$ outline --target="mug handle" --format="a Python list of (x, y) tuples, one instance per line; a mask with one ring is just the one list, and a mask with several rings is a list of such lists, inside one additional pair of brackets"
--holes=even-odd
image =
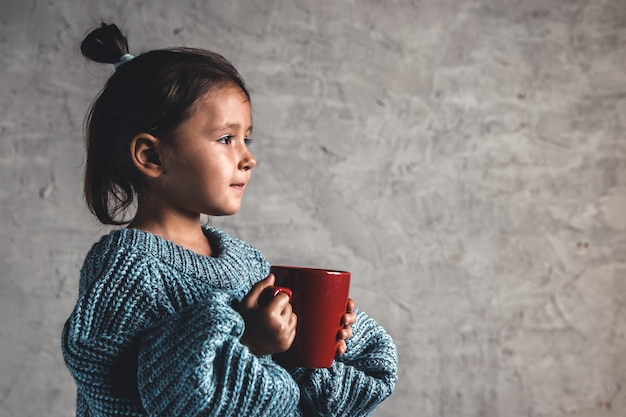
[(272, 299), (281, 293), (286, 294), (289, 298), (290, 301), (292, 297), (292, 292), (289, 288), (278, 286), (270, 286), (265, 288), (261, 294), (259, 298), (259, 305), (264, 306), (270, 303)]

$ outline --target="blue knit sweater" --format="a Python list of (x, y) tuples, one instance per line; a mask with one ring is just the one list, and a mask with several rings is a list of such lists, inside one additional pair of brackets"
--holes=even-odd
[(397, 380), (397, 353), (390, 336), (372, 319), (359, 310), (352, 337), (346, 341), (348, 350), (327, 369), (281, 368), (269, 356), (258, 358), (239, 342), (244, 330), (244, 321), (234, 308), (256, 283), (269, 274), (269, 264), (260, 252), (244, 242), (217, 229), (205, 228), (205, 233), (215, 251), (215, 257), (205, 257), (149, 233), (133, 229), (125, 229), (111, 232), (92, 247), (82, 268), (78, 301), (63, 330), (62, 347), (66, 364), (77, 384), (77, 416), (310, 416), (363, 416), (371, 414), (377, 405), (392, 393)]

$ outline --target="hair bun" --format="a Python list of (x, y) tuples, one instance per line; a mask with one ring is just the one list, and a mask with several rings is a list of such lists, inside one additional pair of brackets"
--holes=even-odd
[(128, 54), (128, 43), (126, 38), (115, 24), (110, 24), (102, 23), (100, 27), (88, 34), (82, 42), (80, 48), (83, 55), (89, 59), (101, 63), (116, 64), (124, 54)]

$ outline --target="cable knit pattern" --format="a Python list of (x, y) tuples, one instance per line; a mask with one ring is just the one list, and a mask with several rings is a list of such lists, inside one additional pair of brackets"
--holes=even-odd
[(269, 264), (260, 252), (246, 243), (217, 229), (205, 228), (205, 233), (215, 253), (215, 257), (205, 257), (149, 233), (133, 229), (117, 230), (104, 237), (92, 247), (82, 267), (78, 301), (63, 330), (62, 346), (66, 364), (77, 384), (77, 416), (84, 416), (326, 416), (366, 416), (392, 392), (397, 380), (397, 354), (392, 340), (381, 327), (363, 313), (359, 311), (352, 338), (347, 341), (348, 352), (337, 360), (331, 368), (322, 370), (284, 369), (273, 362), (270, 357), (257, 358), (239, 341), (246, 324), (234, 308), (256, 283), (269, 274)]

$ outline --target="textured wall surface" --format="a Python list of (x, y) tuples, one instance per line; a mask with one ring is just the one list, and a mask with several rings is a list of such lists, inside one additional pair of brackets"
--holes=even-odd
[(72, 416), (75, 387), (59, 353), (59, 334), (76, 298), (79, 265), (89, 247), (105, 230), (90, 217), (81, 199), (83, 148), (81, 131), (84, 112), (113, 69), (88, 63), (77, 53), (80, 40), (100, 19), (113, 20), (126, 30), (133, 54), (159, 47), (183, 45), (214, 49), (230, 58), (246, 78), (253, 96), (256, 155), (260, 162), (239, 215), (211, 221), (261, 248), (272, 262), (350, 269), (354, 274), (353, 295), (358, 305), (384, 325), (397, 342), (402, 366), (396, 393), (376, 411), (376, 416), (601, 417), (626, 415), (626, 142), (626, 2), (622, 0), (350, 0), (158, 1), (0, 0), (0, 334), (0, 413), (1, 417)]

